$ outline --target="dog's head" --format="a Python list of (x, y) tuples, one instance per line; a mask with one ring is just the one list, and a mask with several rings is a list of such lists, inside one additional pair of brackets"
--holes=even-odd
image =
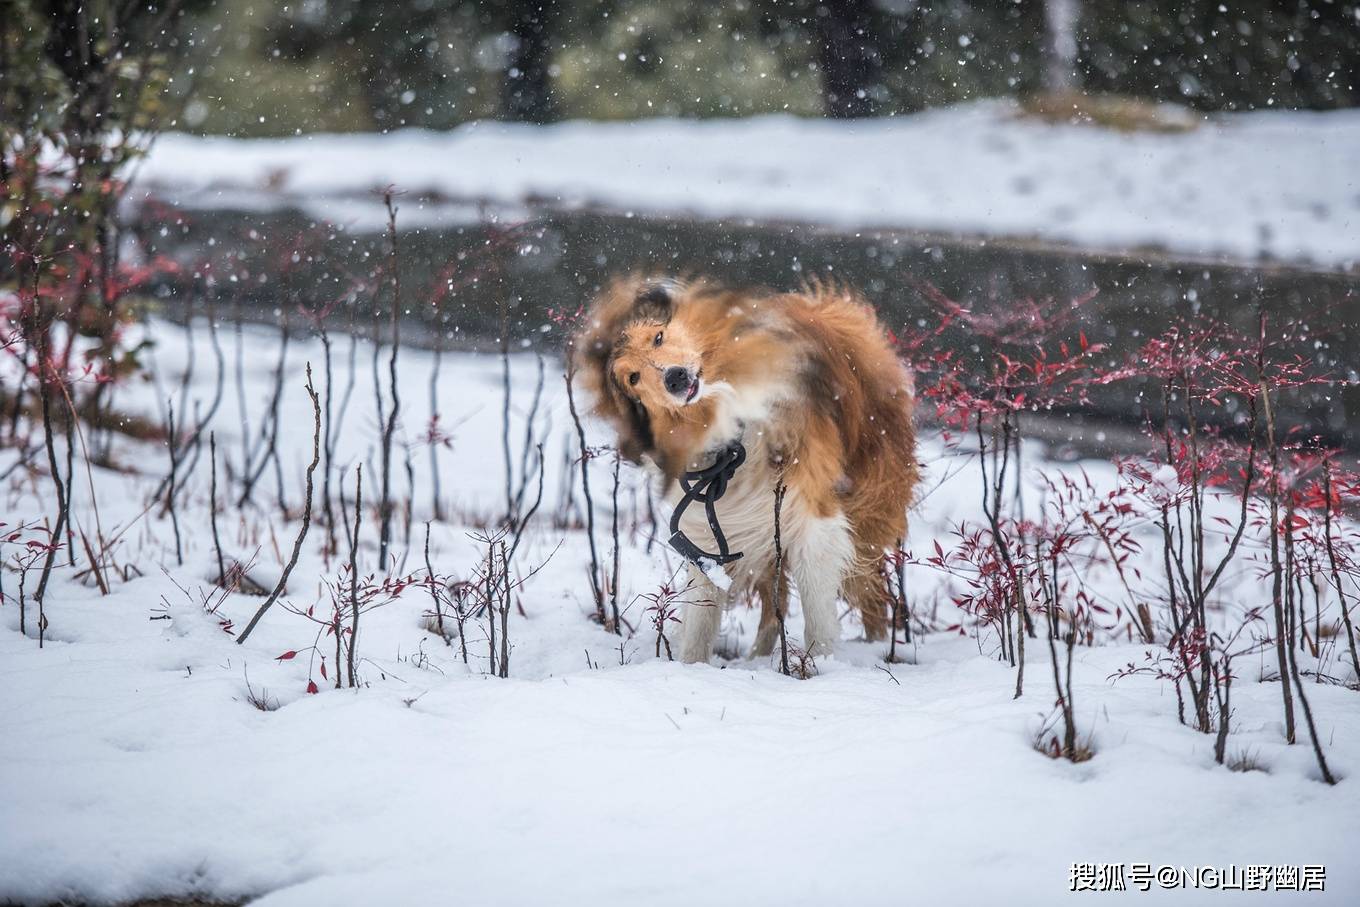
[(644, 454), (655, 453), (655, 426), (677, 417), (683, 409), (700, 399), (705, 388), (700, 340), (676, 314), (683, 309), (687, 288), (674, 280), (634, 279), (615, 282), (592, 303), (583, 328), (572, 340), (576, 368), (586, 388), (595, 394), (596, 412), (610, 421), (619, 433), (619, 447), (623, 455), (636, 462)]

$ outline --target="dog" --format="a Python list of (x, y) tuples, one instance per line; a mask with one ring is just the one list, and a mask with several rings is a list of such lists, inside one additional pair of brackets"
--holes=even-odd
[[(913, 381), (870, 305), (851, 291), (817, 282), (791, 293), (729, 289), (709, 282), (634, 277), (615, 280), (593, 302), (569, 345), (575, 373), (593, 399), (593, 411), (615, 430), (621, 455), (654, 471), (671, 506), (683, 503), (685, 475), (708, 469), (738, 442), (747, 454), (714, 507), (720, 530), (740, 557), (718, 567), (697, 560), (688, 567), (697, 598), (684, 606), (679, 652), (684, 662), (706, 662), (712, 655), (724, 608), (753, 594), (761, 600), (762, 613), (752, 655), (769, 656), (779, 636), (779, 617), (786, 613), (790, 578), (802, 604), (805, 650), (814, 655), (829, 654), (841, 637), (838, 594), (859, 612), (866, 637), (877, 641), (889, 632), (889, 592), (883, 571), (885, 552), (901, 546), (918, 473), (915, 449)], [(705, 552), (720, 544), (700, 506), (683, 512), (678, 527)], [(779, 514), (779, 552), (775, 545), (775, 489), (785, 487)]]

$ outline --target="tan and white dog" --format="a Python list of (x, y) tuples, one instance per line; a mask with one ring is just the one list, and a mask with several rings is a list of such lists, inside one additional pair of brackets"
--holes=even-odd
[[(685, 608), (680, 657), (691, 663), (711, 657), (724, 606), (753, 593), (762, 600), (762, 615), (753, 655), (769, 654), (778, 638), (775, 605), (774, 490), (781, 480), (787, 489), (780, 520), (784, 572), (778, 609), (786, 610), (790, 575), (802, 605), (805, 647), (813, 654), (826, 654), (841, 637), (837, 601), (840, 594), (859, 612), (867, 637), (880, 640), (888, 631), (888, 593), (882, 572), (885, 551), (902, 543), (916, 476), (912, 378), (893, 350), (870, 305), (848, 291), (816, 285), (794, 293), (738, 291), (698, 282), (632, 278), (617, 281), (596, 299), (572, 344), (578, 376), (595, 397), (595, 412), (614, 426), (622, 454), (657, 471), (672, 506), (681, 499), (680, 477), (709, 466), (735, 440), (748, 452), (716, 508), (721, 530), (741, 558), (725, 565), (727, 584), (691, 566), (691, 578), (699, 592)], [(679, 528), (700, 547), (714, 552), (716, 541), (700, 505), (684, 511)]]

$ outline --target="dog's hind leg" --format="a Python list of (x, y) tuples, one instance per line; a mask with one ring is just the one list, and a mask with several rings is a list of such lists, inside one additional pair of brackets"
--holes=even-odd
[(859, 612), (866, 638), (873, 641), (886, 639), (888, 635), (892, 597), (883, 570), (885, 552), (898, 548), (906, 532), (905, 514), (908, 501), (900, 486), (878, 481), (882, 493), (868, 494), (851, 503), (850, 510), (855, 531), (855, 558), (844, 583), (843, 594), (852, 607)]
[(861, 544), (857, 546), (855, 561), (843, 585), (843, 591), (848, 602), (859, 612), (866, 636), (870, 640), (882, 640), (887, 638), (889, 617), (889, 591), (881, 571), (883, 549)]
[(756, 592), (761, 601), (761, 612), (759, 625), (751, 657), (766, 657), (772, 654), (779, 637), (779, 614), (787, 615), (789, 578), (787, 570), (782, 571), (784, 575), (779, 582), (779, 600), (777, 608), (775, 602), (775, 572), (772, 564), (756, 584)]

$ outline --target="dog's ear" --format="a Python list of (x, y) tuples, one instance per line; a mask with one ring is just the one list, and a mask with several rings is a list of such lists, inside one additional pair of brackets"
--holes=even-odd
[(629, 399), (624, 403), (628, 416), (629, 431), (626, 436), (620, 438), (619, 452), (631, 462), (639, 463), (643, 454), (651, 453), (656, 448), (649, 414), (640, 401)]
[(671, 320), (674, 308), (673, 285), (668, 282), (659, 281), (647, 284), (640, 289), (633, 305), (633, 319), (666, 324)]
[(632, 463), (640, 463), (643, 455), (653, 453), (656, 446), (649, 413), (640, 401), (630, 396), (615, 381), (609, 380), (606, 391), (609, 401), (608, 409), (602, 412), (614, 423), (618, 434), (617, 445), (620, 454)]

